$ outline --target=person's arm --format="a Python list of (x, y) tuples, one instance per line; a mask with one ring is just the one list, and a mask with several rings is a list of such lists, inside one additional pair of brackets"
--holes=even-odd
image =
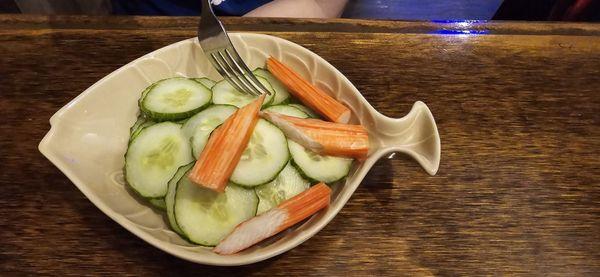
[(284, 17), (307, 18), (331, 18), (338, 17), (341, 15), (348, 0), (275, 0), (258, 8), (244, 15), (250, 17)]

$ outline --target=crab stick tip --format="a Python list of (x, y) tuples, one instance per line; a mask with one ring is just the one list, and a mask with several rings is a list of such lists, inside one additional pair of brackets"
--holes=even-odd
[(232, 232), (213, 249), (214, 252), (223, 255), (228, 255), (236, 253), (249, 247), (288, 228), (314, 214), (330, 204), (331, 190), (325, 183), (320, 183), (307, 190), (281, 203), (279, 206), (239, 224)]

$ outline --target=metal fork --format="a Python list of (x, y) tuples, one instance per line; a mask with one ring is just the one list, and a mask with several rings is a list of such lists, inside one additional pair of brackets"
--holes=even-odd
[(238, 54), (231, 42), (223, 26), (214, 13), (209, 0), (202, 0), (202, 11), (197, 36), (200, 44), (204, 52), (208, 59), (219, 73), (238, 91), (257, 96), (263, 93), (271, 94), (254, 75)]

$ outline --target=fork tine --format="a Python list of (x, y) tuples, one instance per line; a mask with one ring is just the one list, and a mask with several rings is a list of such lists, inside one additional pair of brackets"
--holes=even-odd
[(242, 92), (257, 96), (261, 94), (260, 92), (256, 92), (252, 90), (252, 86), (248, 84), (246, 79), (243, 76), (243, 72), (241, 72), (230, 63), (232, 62), (228, 60), (225, 56), (222, 51), (218, 51), (217, 53), (224, 62), (226, 66), (226, 70), (228, 68), (233, 75), (233, 78), (235, 78), (239, 85), (244, 89), (240, 92)]
[[(248, 80), (247, 73), (241, 68), (239, 64), (236, 63), (227, 50), (227, 48), (225, 48), (225, 49), (221, 54), (223, 55), (223, 59), (225, 59), (231, 68), (237, 73), (240, 79), (248, 89), (248, 91), (254, 95), (261, 95), (262, 93), (260, 90), (256, 89), (250, 80)], [(225, 52), (224, 54), (222, 53)]]
[(210, 58), (211, 59), (209, 59), (215, 68), (235, 89), (241, 92), (245, 92), (244, 91), (232, 77), (232, 75), (226, 70), (226, 66), (225, 66), (221, 64), (225, 62), (224, 61), (220, 61), (214, 53), (209, 54)]
[(263, 85), (250, 70), (234, 48), (232, 47), (232, 51), (226, 48), (225, 51), (228, 56), (240, 71), (245, 72), (244, 76), (246, 80), (250, 83), (252, 88), (260, 94), (265, 93), (271, 96), (271, 92), (263, 86)]
[(272, 94), (259, 81), (250, 70), (238, 54), (221, 23), (214, 13), (209, 0), (202, 0), (202, 14), (199, 23), (197, 37), (202, 49), (218, 72), (236, 89), (241, 92), (257, 96), (263, 93)]

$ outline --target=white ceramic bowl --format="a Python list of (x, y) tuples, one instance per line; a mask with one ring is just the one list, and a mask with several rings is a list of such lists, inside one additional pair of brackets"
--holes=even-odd
[(91, 86), (50, 118), (51, 128), (39, 145), (39, 150), (53, 163), (102, 211), (125, 228), (152, 245), (178, 257), (197, 263), (215, 265), (241, 265), (257, 262), (287, 251), (313, 236), (329, 222), (345, 204), (374, 163), (385, 154), (391, 152), (403, 152), (415, 158), (429, 174), (436, 174), (440, 160), (440, 140), (434, 120), (427, 106), (421, 102), (416, 102), (409, 114), (401, 119), (393, 119), (383, 116), (372, 108), (346, 77), (318, 55), (290, 41), (267, 35), (244, 33), (232, 33), (231, 39), (239, 53), (251, 68), (264, 66), (267, 57), (272, 56), (283, 61), (319, 87), (330, 93), (353, 111), (353, 122), (362, 124), (369, 130), (372, 147), (371, 154), (365, 162), (355, 165), (346, 181), (334, 185), (331, 205), (308, 220), (279, 235), (235, 255), (223, 256), (212, 253), (210, 248), (195, 246), (184, 241), (171, 231), (160, 213), (143, 204), (125, 189), (122, 171), (130, 126), (134, 123), (138, 111), (137, 100), (142, 90), (151, 83), (171, 76), (207, 76), (213, 79), (222, 79), (206, 59), (196, 39), (192, 38), (162, 48), (146, 55), (118, 69)]

